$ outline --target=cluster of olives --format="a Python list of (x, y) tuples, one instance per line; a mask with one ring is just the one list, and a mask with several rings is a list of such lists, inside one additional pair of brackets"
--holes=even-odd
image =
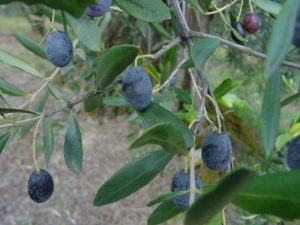
[[(171, 189), (172, 192), (181, 192), (190, 190), (190, 173), (189, 171), (185, 172), (186, 171), (182, 170), (178, 172), (177, 172), (173, 178)], [(174, 198), (173, 199), (174, 204), (182, 208), (188, 208), (189, 206), (189, 193), (185, 193), (177, 196)], [(195, 174), (195, 185), (197, 189), (198, 189), (202, 188), (202, 184), (201, 180), (199, 176)]]
[[(250, 12), (245, 15), (243, 23), (238, 21), (233, 22), (232, 25), (233, 29), (235, 29), (238, 33), (240, 35), (244, 38), (246, 37), (246, 31), (251, 34), (253, 34), (257, 32), (260, 26), (260, 20), (256, 12)], [(233, 40), (237, 43), (242, 45), (244, 43), (232, 32), (231, 31), (231, 36)]]
[[(70, 39), (66, 33), (62, 31), (55, 31), (48, 34), (45, 41), (45, 51), (48, 59), (52, 63), (57, 67), (63, 67), (67, 65), (71, 62), (73, 55), (73, 47), (72, 43)], [(47, 201), (51, 196), (54, 190), (54, 184), (53, 179), (49, 172), (43, 169), (38, 170), (40, 171), (33, 171), (29, 178), (28, 183), (28, 193), (30, 197), (34, 202), (38, 203), (42, 203)], [(98, 17), (104, 15), (109, 9), (111, 5), (112, 0), (99, 0), (98, 4), (89, 6), (86, 10), (86, 15), (92, 17)]]
[[(212, 170), (221, 170), (229, 168), (231, 162), (232, 152), (232, 147), (231, 142), (227, 134), (223, 133), (212, 132), (205, 140), (202, 149), (202, 157), (203, 161), (208, 168)], [(172, 192), (182, 191), (186, 191), (190, 189), (190, 173), (183, 170), (177, 172), (174, 177), (172, 183)], [(185, 208), (189, 207), (189, 192), (181, 195), (177, 196), (173, 199), (174, 204), (180, 207)], [(195, 185), (198, 190), (202, 187), (202, 183), (200, 177), (197, 175), (195, 175)]]

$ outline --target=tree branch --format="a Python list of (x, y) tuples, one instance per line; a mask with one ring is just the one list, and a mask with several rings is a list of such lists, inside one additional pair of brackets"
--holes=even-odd
[(78, 99), (73, 102), (69, 102), (65, 105), (67, 106), (60, 107), (50, 112), (44, 114), (44, 117), (50, 117), (56, 114), (65, 110), (66, 109), (71, 109), (75, 106), (85, 101), (94, 97), (102, 94), (105, 92), (110, 90), (117, 85), (121, 83), (121, 81), (120, 79), (113, 82), (108, 86), (102, 90), (97, 90), (93, 92), (83, 96), (82, 97)]
[[(221, 43), (225, 45), (236, 49), (243, 52), (248, 55), (251, 56), (265, 60), (267, 57), (265, 54), (255, 51), (249, 48), (232, 42), (214, 35), (209, 34), (200, 32), (190, 31), (190, 37), (193, 38), (213, 38), (218, 39)], [(283, 61), (282, 64), (282, 66), (284, 66), (300, 70), (300, 64), (295, 63), (287, 61)]]
[[(186, 44), (189, 50), (191, 56), (192, 43), (191, 36), (191, 32), (188, 26), (185, 18), (182, 11), (179, 3), (178, 0), (171, 0), (171, 3), (174, 9), (176, 17), (180, 26), (181, 30), (181, 37), (182, 39)], [(208, 82), (207, 77), (203, 71), (201, 70), (196, 69), (198, 75), (201, 81), (204, 90), (208, 92), (203, 94), (205, 95), (207, 94), (210, 96), (215, 100), (214, 94), (210, 87)], [(224, 118), (219, 108), (217, 109), (219, 113), (223, 131), (226, 131), (225, 125)]]
[(162, 56), (168, 51), (172, 48), (177, 45), (181, 42), (181, 38), (180, 37), (176, 37), (176, 38), (171, 41), (171, 42), (166, 45), (163, 45), (160, 50), (159, 50), (154, 54), (152, 55), (152, 59), (154, 60), (151, 60), (143, 64), (143, 66), (146, 66), (150, 64), (154, 61), (158, 59)]

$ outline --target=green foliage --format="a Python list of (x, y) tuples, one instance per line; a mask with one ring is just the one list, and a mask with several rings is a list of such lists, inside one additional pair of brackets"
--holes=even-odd
[(295, 101), (296, 99), (300, 98), (300, 92), (297, 92), (297, 93), (290, 96), (285, 99), (281, 102), (281, 107), (284, 107)]
[(206, 38), (208, 39), (202, 39), (194, 43), (192, 49), (192, 58), (195, 66), (198, 70), (202, 70), (205, 63), (219, 45), (220, 43), (220, 41), (216, 39)]
[(127, 105), (127, 103), (125, 99), (123, 98), (125, 97), (106, 97), (103, 99), (103, 103), (110, 106), (122, 106)]
[(135, 148), (140, 147), (146, 144), (156, 144), (161, 145), (162, 148), (167, 151), (173, 154), (180, 154), (186, 155), (188, 152), (186, 148), (185, 147), (185, 142), (179, 130), (173, 125), (169, 123), (161, 123), (149, 128), (149, 129), (145, 130), (143, 134), (142, 134), (136, 139), (133, 142), (130, 146), (130, 148)]
[(253, 0), (253, 4), (254, 3), (260, 8), (265, 11), (277, 16), (280, 13), (281, 9), (281, 5), (278, 3), (274, 1), (268, 0)]
[(0, 108), (0, 112), (1, 116), (3, 114), (18, 113), (34, 114), (38, 114), (38, 113), (33, 111), (20, 109), (8, 108)]
[(95, 110), (100, 106), (101, 106), (102, 102), (102, 100), (99, 96), (95, 96), (95, 97), (89, 99), (85, 101), (84, 102), (84, 110), (87, 112), (91, 112)]
[(17, 87), (11, 84), (1, 77), (0, 78), (0, 91), (3, 93), (13, 96), (25, 96), (26, 94), (26, 93)]
[(201, 225), (206, 223), (216, 214), (220, 211), (242, 191), (248, 183), (251, 183), (251, 180), (255, 177), (255, 173), (253, 171), (245, 169), (239, 169), (235, 171), (223, 178), (215, 188), (207, 193), (200, 196), (187, 212), (185, 220), (185, 225)]
[(217, 100), (218, 99), (219, 99), (225, 95), (237, 86), (236, 82), (235, 82), (231, 79), (230, 78), (223, 80), (223, 81), (219, 86), (215, 88), (214, 93), (214, 94)]
[(124, 70), (133, 62), (136, 57), (138, 53), (138, 47), (133, 45), (118, 45), (120, 46), (115, 46), (111, 48), (101, 57), (97, 66), (97, 87), (101, 88), (102, 89), (106, 87)]
[(92, 51), (100, 51), (101, 43), (101, 31), (99, 25), (98, 27), (99, 21), (98, 19), (94, 19), (87, 16), (81, 16), (83, 17), (77, 19), (72, 16), (68, 14), (67, 13), (66, 17), (71, 27), (76, 35), (79, 39), (82, 44), (87, 48)]
[(280, 98), (281, 80), (281, 76), (279, 72), (277, 72), (277, 73), (270, 77), (269, 78), (266, 85), (264, 97), (262, 105), (262, 136), (265, 150), (267, 151), (271, 151), (273, 150), (275, 146), (275, 142), (278, 134), (280, 115)]
[(151, 152), (133, 161), (128, 163), (117, 171), (113, 176), (102, 185), (98, 191), (94, 200), (94, 205), (99, 206), (109, 204), (124, 198), (130, 195), (146, 185), (158, 174), (162, 171), (172, 158), (173, 155), (161, 150)]
[(164, 108), (160, 106), (156, 103), (152, 102), (145, 110), (141, 111), (138, 112), (139, 115), (141, 119), (146, 127), (150, 127), (157, 124), (164, 123), (168, 122), (177, 128), (181, 133), (185, 141), (185, 145), (187, 149), (194, 146), (194, 138), (191, 132), (185, 124), (180, 120), (172, 113)]
[(21, 70), (29, 74), (39, 78), (43, 77), (37, 70), (30, 65), (24, 61), (18, 58), (18, 57), (11, 54), (2, 50), (0, 50), (0, 61), (1, 61), (6, 64)]
[(139, 19), (149, 22), (161, 22), (165, 20), (170, 19), (170, 12), (167, 6), (160, 0), (142, 0), (144, 1), (138, 0), (114, 0), (114, 3), (127, 13), (136, 18)]
[(149, 202), (148, 202), (147, 206), (149, 206), (149, 207), (159, 203), (161, 203), (172, 199), (183, 194), (185, 194), (189, 191), (182, 191), (180, 192), (173, 192), (161, 195), (157, 197)]
[(68, 99), (68, 98), (65, 93), (64, 93), (61, 91), (54, 85), (50, 83), (48, 83), (48, 89), (50, 93), (56, 100), (60, 100), (67, 101)]
[(44, 143), (44, 152), (46, 164), (48, 167), (50, 163), (52, 158), (54, 146), (54, 140), (53, 127), (49, 119), (47, 119), (47, 118), (43, 120), (43, 125)]
[(287, 220), (298, 219), (300, 218), (300, 214), (299, 210), (300, 204), (300, 199), (299, 192), (297, 191), (300, 187), (300, 183), (299, 178), (300, 172), (298, 169), (293, 171), (283, 172), (279, 172), (271, 174), (267, 174), (260, 176), (255, 177), (239, 194), (234, 200), (233, 203), (242, 208), (246, 210), (255, 214), (273, 215)]
[[(50, 1), (46, 0), (20, 0), (23, 2), (30, 5), (35, 4), (44, 4), (52, 8), (57, 9), (61, 9), (66, 11), (77, 17), (80, 17), (84, 11), (87, 6), (91, 4), (96, 3), (96, 0), (67, 0), (69, 1), (53, 0)], [(11, 3), (12, 1), (12, 0), (4, 0), (0, 0), (0, 4), (4, 4)], [(13, 0), (14, 1), (18, 1), (17, 0)]]
[(149, 217), (148, 220), (148, 225), (156, 225), (164, 222), (185, 211), (187, 209), (183, 208), (182, 208), (174, 204), (172, 200), (170, 200), (159, 205), (152, 213)]
[(16, 33), (15, 36), (16, 39), (28, 50), (38, 56), (46, 60), (48, 60), (46, 55), (44, 49), (30, 38), (20, 33)]
[(0, 136), (0, 155), (8, 142), (11, 136), (11, 133), (9, 132), (6, 133)]
[[(278, 71), (281, 64), (287, 54), (292, 40), (297, 12), (298, 7), (299, 3), (298, 1), (289, 0), (284, 4), (276, 21), (274, 25), (270, 40), (268, 44), (267, 58), (266, 65), (266, 73), (270, 76), (272, 76)], [(287, 32), (282, 32), (284, 30)]]
[(177, 98), (181, 101), (186, 104), (192, 104), (193, 100), (192, 101), (192, 97), (189, 92), (183, 89), (179, 88), (175, 88), (174, 90), (176, 95), (176, 99)]
[(70, 170), (77, 174), (81, 173), (83, 161), (83, 157), (82, 142), (80, 129), (74, 114), (71, 111), (68, 122), (68, 126), (65, 138), (64, 149), (64, 157), (66, 164)]

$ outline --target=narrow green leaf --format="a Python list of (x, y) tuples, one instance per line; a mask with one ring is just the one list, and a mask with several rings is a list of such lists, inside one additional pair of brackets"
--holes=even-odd
[(51, 94), (56, 100), (60, 100), (61, 98), (61, 100), (68, 101), (68, 97), (64, 92), (60, 91), (57, 87), (50, 83), (48, 83), (48, 88)]
[(281, 107), (284, 107), (295, 101), (296, 99), (300, 98), (300, 92), (297, 93), (288, 97), (281, 102)]
[(195, 9), (201, 13), (203, 13), (203, 10), (200, 5), (198, 1), (199, 0), (187, 0), (188, 3), (192, 5)]
[(6, 94), (13, 96), (25, 96), (26, 94), (26, 93), (17, 87), (11, 84), (1, 77), (0, 78), (0, 88), (1, 92), (5, 93)]
[(186, 70), (194, 67), (194, 64), (192, 59), (191, 58), (187, 58), (189, 59), (186, 59), (180, 68)]
[(8, 142), (11, 136), (11, 133), (9, 132), (6, 133), (0, 136), (0, 155)]
[(225, 79), (219, 86), (215, 88), (214, 93), (216, 99), (218, 99), (222, 97), (236, 87), (237, 85), (232, 79), (228, 78), (229, 79)]
[(175, 88), (174, 90), (176, 95), (176, 99), (177, 98), (181, 101), (186, 104), (192, 104), (192, 99), (191, 94), (187, 91), (183, 89), (179, 88)]
[(181, 154), (185, 155), (189, 152), (188, 151), (185, 147), (185, 142), (180, 132), (176, 127), (169, 123), (163, 123), (155, 125), (154, 126), (144, 131), (140, 136), (136, 138), (130, 146), (130, 148), (137, 148), (147, 144), (156, 144), (160, 145), (163, 149), (173, 154)]
[(205, 63), (215, 50), (220, 44), (220, 42), (218, 39), (208, 38), (203, 38), (205, 39), (201, 39), (193, 44), (192, 51), (192, 56), (195, 67), (199, 70), (203, 70), (203, 67)]
[(162, 171), (172, 158), (173, 155), (161, 150), (159, 150), (146, 154), (139, 158), (128, 163), (121, 168), (108, 180), (100, 187), (94, 200), (94, 206), (100, 206), (112, 203), (124, 198), (130, 195), (140, 189), (146, 185), (158, 174)]
[(172, 200), (170, 200), (159, 205), (152, 213), (149, 217), (148, 220), (148, 225), (156, 225), (164, 222), (168, 220), (185, 211), (187, 209), (178, 206), (174, 204)]
[(35, 4), (44, 4), (54, 9), (57, 9), (66, 11), (77, 17), (80, 17), (83, 13), (88, 5), (95, 4), (96, 2), (96, 0), (69, 0), (65, 1), (57, 0), (50, 0), (52, 1), (46, 0), (0, 0), (0, 4), (5, 4), (10, 3), (14, 1), (21, 1), (25, 3), (30, 5)]
[(142, 20), (136, 19), (136, 24), (135, 24), (137, 28), (143, 36), (145, 39), (147, 35), (148, 23)]
[(48, 59), (44, 50), (39, 44), (35, 42), (30, 38), (22, 34), (18, 33), (17, 32), (14, 36), (25, 48), (33, 53), (38, 56), (46, 60), (48, 60)]
[(66, 17), (71, 27), (82, 44), (90, 50), (93, 51), (100, 51), (101, 43), (101, 33), (99, 25), (98, 27), (99, 21), (100, 20), (86, 16), (82, 16), (81, 18), (77, 19), (72, 16), (66, 13)]
[[(6, 106), (11, 107), (10, 103), (7, 101), (3, 95), (3, 94), (0, 90), (0, 99), (4, 102)], [(0, 115), (5, 118), (5, 115), (4, 114)]]
[(220, 17), (226, 26), (230, 31), (231, 32), (233, 32), (234, 36), (238, 38), (241, 42), (246, 43), (247, 41), (247, 39), (245, 38), (234, 29), (231, 24), (227, 19), (223, 13), (222, 12), (221, 10), (219, 13)]
[(184, 122), (179, 119), (172, 113), (166, 109), (154, 102), (151, 102), (149, 106), (144, 110), (142, 111), (138, 111), (138, 113), (143, 122), (145, 126), (146, 127), (150, 127), (160, 123), (164, 123), (168, 122), (177, 128), (182, 135), (185, 141), (185, 145), (187, 149), (194, 146), (195, 144), (194, 137), (192, 133)]
[(170, 40), (171, 38), (170, 34), (163, 26), (158, 23), (150, 23), (150, 25), (154, 32), (156, 32), (160, 37)]
[(223, 225), (222, 220), (222, 213), (219, 213), (215, 215), (207, 224), (208, 225)]
[(280, 118), (280, 91), (282, 82), (280, 72), (276, 72), (273, 76), (269, 77), (268, 81), (267, 81), (263, 100), (261, 117), (262, 121), (262, 135), (265, 151), (271, 151), (274, 149), (276, 140), (278, 133)]
[(96, 76), (97, 87), (103, 89), (107, 86), (124, 70), (134, 61), (138, 53), (138, 47), (133, 45), (119, 45), (111, 48), (100, 58), (97, 68), (97, 78)]
[(49, 119), (47, 119), (47, 118), (43, 120), (43, 124), (44, 138), (44, 152), (46, 164), (48, 167), (50, 163), (52, 158), (54, 146), (54, 137), (52, 125)]
[(280, 66), (288, 52), (293, 36), (295, 23), (299, 1), (291, 0), (286, 1), (281, 10), (279, 16), (278, 16), (274, 25), (270, 40), (269, 40), (267, 48), (267, 57), (266, 66), (265, 70), (269, 77), (278, 71)]
[(161, 22), (163, 21), (171, 18), (170, 11), (168, 7), (160, 0), (114, 0), (114, 3), (127, 13), (136, 18), (139, 19), (149, 22)]
[(256, 177), (245, 187), (234, 200), (233, 203), (242, 208), (254, 214), (273, 215), (287, 220), (300, 219), (300, 178), (300, 170), (293, 170), (291, 171), (279, 172)]
[(202, 225), (206, 223), (215, 215), (220, 211), (231, 201), (237, 196), (239, 192), (243, 190), (243, 189), (255, 176), (255, 172), (245, 169), (239, 169), (234, 171), (222, 179), (216, 187), (211, 191), (200, 196), (196, 201), (189, 209), (187, 212), (184, 224), (187, 225)]
[(37, 112), (41, 113), (44, 109), (46, 105), (48, 97), (49, 97), (49, 91), (46, 89), (40, 97), (36, 104), (34, 108), (36, 112)]
[(9, 53), (2, 50), (0, 50), (0, 61), (1, 61), (6, 64), (21, 70), (31, 75), (38, 77), (43, 77), (36, 69), (32, 67), (27, 63), (15, 56)]
[(127, 105), (127, 103), (125, 99), (123, 98), (125, 97), (105, 97), (103, 101), (104, 104), (111, 106), (122, 106)]
[(159, 196), (147, 203), (148, 208), (149, 207), (159, 203), (161, 203), (172, 199), (183, 194), (185, 194), (189, 192), (190, 191), (182, 191), (180, 192), (172, 192), (165, 194), (163, 194)]
[(268, 0), (253, 0), (253, 3), (257, 5), (258, 7), (267, 12), (277, 16), (280, 13), (281, 9), (281, 4), (278, 3), (274, 1)]
[(95, 96), (91, 98), (86, 100), (85, 102), (84, 100), (84, 108), (85, 112), (91, 112), (98, 108), (100, 105), (101, 107), (102, 101), (102, 100), (100, 96)]
[(21, 113), (34, 114), (38, 114), (37, 112), (26, 110), (21, 109), (5, 108), (0, 108), (0, 114), (4, 114), (15, 113)]
[(71, 113), (68, 122), (68, 126), (65, 138), (64, 149), (64, 156), (65, 162), (68, 168), (75, 173), (79, 174), (80, 173), (82, 169), (83, 157), (82, 142), (80, 128), (74, 115), (72, 111)]

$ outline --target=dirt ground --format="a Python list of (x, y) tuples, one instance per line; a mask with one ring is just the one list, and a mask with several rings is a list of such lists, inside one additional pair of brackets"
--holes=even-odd
[[(64, 163), (63, 154), (63, 145), (65, 128), (55, 130), (55, 150), (52, 162), (48, 170), (53, 176), (55, 184), (55, 190), (51, 200), (44, 204), (37, 204), (31, 201), (27, 194), (27, 184), (28, 178), (33, 168), (33, 163), (31, 154), (32, 132), (22, 138), (15, 138), (6, 148), (0, 156), (0, 225), (103, 225), (142, 225), (147, 224), (147, 219), (153, 209), (146, 206), (148, 201), (155, 196), (169, 191), (171, 178), (179, 161), (176, 157), (165, 172), (164, 177), (158, 176), (150, 185), (127, 198), (111, 205), (100, 207), (93, 207), (92, 202), (99, 187), (120, 167), (126, 162), (132, 159), (133, 155), (128, 148), (129, 144), (128, 135), (134, 130), (127, 122), (125, 117), (120, 117), (113, 119), (100, 119), (96, 117), (89, 117), (82, 113), (77, 116), (81, 128), (84, 150), (84, 165), (83, 172), (78, 176), (69, 171)], [(0, 74), (12, 83), (29, 92), (36, 90), (40, 85), (40, 81), (14, 69), (0, 63)], [(33, 55), (20, 46), (14, 38), (11, 33), (4, 33), (0, 33), (0, 49), (4, 49), (28, 61), (32, 61), (38, 69), (44, 69), (41, 62)], [(11, 104), (16, 107), (21, 105), (25, 99), (19, 98), (9, 98)], [(52, 119), (58, 120), (66, 125), (66, 115), (63, 113)], [(45, 167), (43, 154), (40, 150), (38, 159), (42, 166)], [(166, 224), (181, 224), (181, 218), (176, 218)], [(42, 134), (39, 135), (38, 145), (42, 144)]]

